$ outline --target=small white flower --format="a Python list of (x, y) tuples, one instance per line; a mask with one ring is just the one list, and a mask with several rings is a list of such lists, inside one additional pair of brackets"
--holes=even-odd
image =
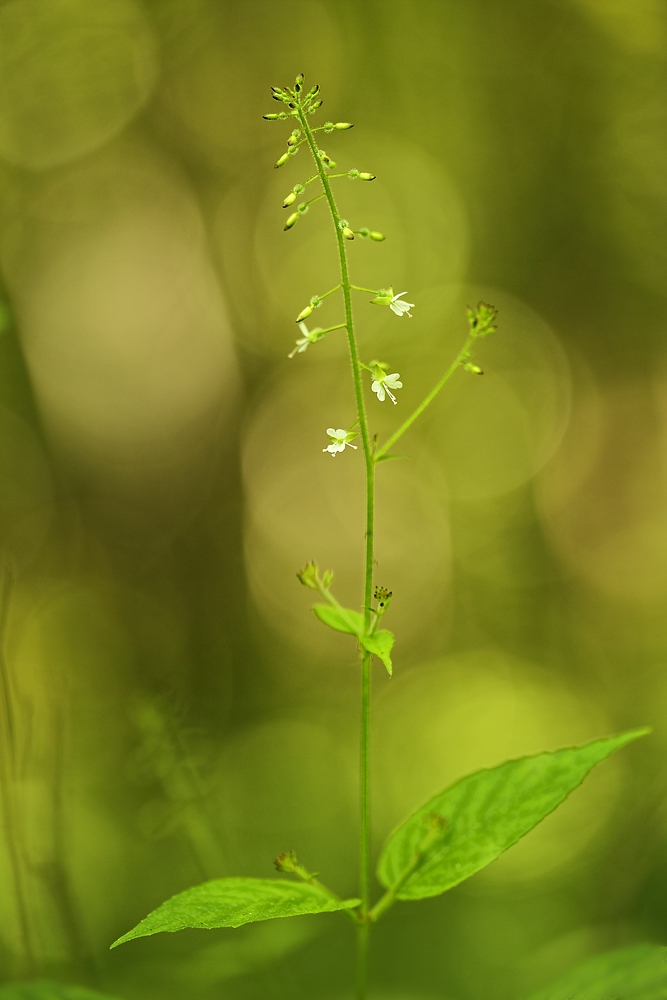
[(290, 353), (287, 357), (292, 358), (298, 353), (303, 353), (311, 343), (315, 343), (324, 336), (324, 331), (319, 327), (315, 328), (310, 332), (305, 322), (300, 322), (299, 327), (304, 337), (297, 339), (295, 348)]
[(407, 314), (409, 318), (413, 318), (409, 310), (414, 307), (415, 304), (406, 302), (401, 300), (401, 297), (408, 293), (406, 291), (393, 296), (389, 304), (391, 309), (399, 318), (403, 313)]
[(332, 439), (331, 443), (322, 451), (330, 453), (334, 458), (337, 452), (343, 452), (347, 446), (356, 450), (356, 446), (349, 443), (356, 437), (355, 433), (342, 429), (327, 428), (327, 435)]
[(399, 373), (387, 374), (377, 367), (374, 372), (375, 378), (371, 385), (372, 391), (376, 393), (379, 401), (384, 401), (386, 394), (390, 398), (393, 404), (398, 403), (392, 391), (401, 388), (403, 384), (399, 379)]

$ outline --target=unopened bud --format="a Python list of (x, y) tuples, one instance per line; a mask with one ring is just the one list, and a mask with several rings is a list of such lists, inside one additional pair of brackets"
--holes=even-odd
[(318, 589), (318, 566), (313, 562), (308, 562), (302, 571), (297, 572), (297, 576), (300, 582), (305, 586), (311, 589)]
[(283, 208), (287, 208), (295, 202), (297, 195), (293, 190), (286, 197), (283, 202)]
[(304, 320), (312, 314), (314, 306), (311, 303), (304, 308), (296, 318), (296, 322), (298, 323)]
[(311, 89), (306, 96), (306, 100), (310, 100), (318, 94), (320, 89), (319, 85), (314, 85)]
[(376, 179), (376, 175), (366, 172), (360, 172), (358, 175), (359, 179), (366, 181), (371, 181)]
[(285, 873), (295, 873), (297, 869), (297, 857), (295, 852), (292, 850), (278, 856), (274, 861), (274, 864), (277, 871)]
[(300, 73), (296, 78), (295, 83), (295, 90), (297, 93), (301, 91), (303, 85), (304, 79), (304, 74)]
[(385, 235), (380, 232), (376, 231), (371, 231), (369, 234), (370, 239), (377, 242), (381, 242), (385, 240)]
[(368, 228), (367, 227), (363, 227), (356, 233), (360, 236), (364, 238), (368, 238), (370, 236), (370, 232)]
[(354, 127), (353, 123), (339, 122), (340, 123), (335, 123), (333, 127), (337, 130), (346, 130)]
[(290, 152), (284, 152), (275, 164), (275, 168), (278, 168), (285, 164), (290, 158)]
[(284, 227), (284, 231), (291, 229), (295, 225), (299, 218), (300, 214), (298, 211), (289, 216), (285, 223)]
[(310, 106), (309, 111), (311, 113), (317, 110), (322, 106), (323, 102), (322, 100), (317, 100), (319, 101), (316, 101)]
[(469, 362), (464, 365), (465, 370), (477, 375), (483, 375), (482, 369), (478, 366)]
[(342, 229), (342, 234), (345, 239), (350, 240), (354, 240), (355, 236), (354, 232), (347, 226)]
[(285, 117), (284, 113), (270, 113), (262, 116), (266, 121), (278, 120)]
[(273, 99), (279, 102), (283, 102), (285, 101), (285, 97), (281, 94), (277, 93), (274, 92), (272, 95)]
[(329, 588), (334, 578), (334, 574), (332, 570), (325, 570), (323, 574), (322, 580), (323, 586), (326, 590)]

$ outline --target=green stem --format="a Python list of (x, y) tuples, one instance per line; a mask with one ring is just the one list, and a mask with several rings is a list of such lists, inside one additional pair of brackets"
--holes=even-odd
[(374, 457), (376, 462), (385, 454), (410, 427), (437, 395), (458, 368), (466, 360), (471, 345), (476, 337), (471, 333), (455, 359), (442, 377), (423, 401), (381, 448), (377, 450)]
[(362, 287), (360, 286), (352, 285), (350, 286), (353, 290), (357, 291), (370, 294), (377, 296), (379, 291)]
[[(363, 603), (366, 630), (370, 627), (373, 574), (374, 530), (374, 483), (375, 463), (368, 427), (361, 377), (361, 370), (354, 328), (350, 283), (344, 238), (340, 226), (340, 217), (325, 168), (303, 109), (299, 105), (298, 114), (320, 177), (328, 203), (336, 235), (344, 299), (349, 352), (354, 384), (358, 419), (364, 454), (366, 486), (366, 529), (364, 591)], [(366, 921), (370, 903), (370, 807), (369, 784), (369, 736), (371, 672), (370, 655), (364, 652), (362, 662), (362, 689), (360, 755), (360, 875), (361, 918)], [(365, 925), (359, 932), (359, 967), (357, 1000), (364, 1000), (366, 993), (366, 977), (369, 926)]]
[(368, 979), (368, 958), (369, 946), (370, 924), (367, 923), (359, 925), (357, 933), (358, 937), (357, 960), (357, 977), (356, 1000), (365, 1000), (366, 996)]

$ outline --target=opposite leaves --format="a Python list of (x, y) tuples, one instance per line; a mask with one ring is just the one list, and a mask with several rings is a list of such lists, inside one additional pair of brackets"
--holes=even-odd
[(558, 750), (506, 762), (495, 768), (481, 770), (460, 780), (433, 798), (393, 832), (381, 856), (378, 867), (378, 879), (399, 899), (417, 899), (437, 895), (453, 887), (490, 863), (527, 833), (552, 811), (579, 785), (593, 768), (621, 746), (646, 734), (649, 729), (640, 729), (577, 747)]
[(221, 927), (238, 927), (246, 923), (276, 918), (349, 909), (359, 905), (359, 899), (338, 900), (311, 884), (276, 879), (224, 878), (206, 882), (176, 895), (152, 912), (134, 928), (114, 942), (113, 947), (130, 940), (164, 931), (172, 932), (188, 928), (211, 929)]
[(350, 609), (324, 604), (315, 604), (313, 608), (314, 614), (327, 626), (335, 630), (356, 636), (362, 647), (368, 652), (376, 656), (381, 660), (391, 677), (393, 669), (390, 655), (394, 642), (394, 635), (389, 630), (381, 629), (369, 635), (365, 634), (365, 623), (364, 618), (361, 614)]
[(615, 997), (624, 1000), (662, 1000), (667, 994), (667, 948), (649, 944), (642, 944), (597, 956), (582, 963), (548, 986), (531, 995), (530, 1000), (608, 1000)]

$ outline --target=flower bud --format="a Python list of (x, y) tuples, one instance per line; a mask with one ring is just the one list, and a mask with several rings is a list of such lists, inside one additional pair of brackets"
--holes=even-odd
[(359, 179), (366, 181), (371, 181), (376, 179), (376, 175), (366, 172), (360, 172), (358, 175)]
[(385, 240), (385, 235), (377, 231), (371, 231), (369, 234), (370, 239), (377, 242), (381, 242)]
[(306, 319), (312, 314), (313, 310), (313, 305), (309, 304), (304, 308), (296, 318), (296, 322), (298, 323)]
[(482, 369), (478, 366), (469, 362), (464, 365), (465, 370), (477, 375), (483, 375)]
[(299, 218), (300, 214), (298, 211), (289, 216), (285, 223), (284, 227), (284, 231), (291, 229), (295, 225)]
[(357, 230), (357, 234), (363, 238), (367, 238), (370, 236), (370, 232), (368, 228), (366, 227), (362, 227), (358, 232)]
[(342, 234), (345, 239), (350, 240), (354, 240), (355, 236), (354, 232), (350, 228), (346, 226), (342, 229)]
[(311, 104), (311, 105), (309, 109), (309, 113), (311, 113), (317, 110), (322, 106), (323, 102), (322, 100), (318, 100)]
[(284, 152), (275, 164), (275, 168), (278, 168), (285, 164), (290, 158), (290, 152)]
[(334, 576), (334, 572), (331, 570), (325, 570), (323, 574), (322, 581), (324, 589), (328, 589), (333, 581)]
[(270, 113), (262, 116), (266, 121), (278, 120), (285, 117), (284, 113)]
[(309, 100), (313, 98), (318, 94), (320, 89), (319, 85), (314, 85), (311, 89), (306, 96), (305, 100)]
[(304, 74), (300, 73), (296, 78), (295, 83), (295, 90), (298, 94), (301, 90), (303, 85), (304, 79)]
[(309, 562), (301, 571), (297, 572), (297, 576), (300, 582), (305, 586), (311, 589), (318, 590), (318, 569), (317, 564), (313, 562)]
[(295, 852), (293, 850), (283, 853), (274, 860), (274, 864), (277, 871), (285, 873), (296, 873), (297, 869), (297, 857)]
[(286, 197), (283, 202), (282, 208), (287, 208), (295, 202), (297, 195), (293, 190)]
[(333, 127), (337, 130), (346, 130), (354, 127), (353, 123), (339, 122), (340, 123), (335, 123)]

